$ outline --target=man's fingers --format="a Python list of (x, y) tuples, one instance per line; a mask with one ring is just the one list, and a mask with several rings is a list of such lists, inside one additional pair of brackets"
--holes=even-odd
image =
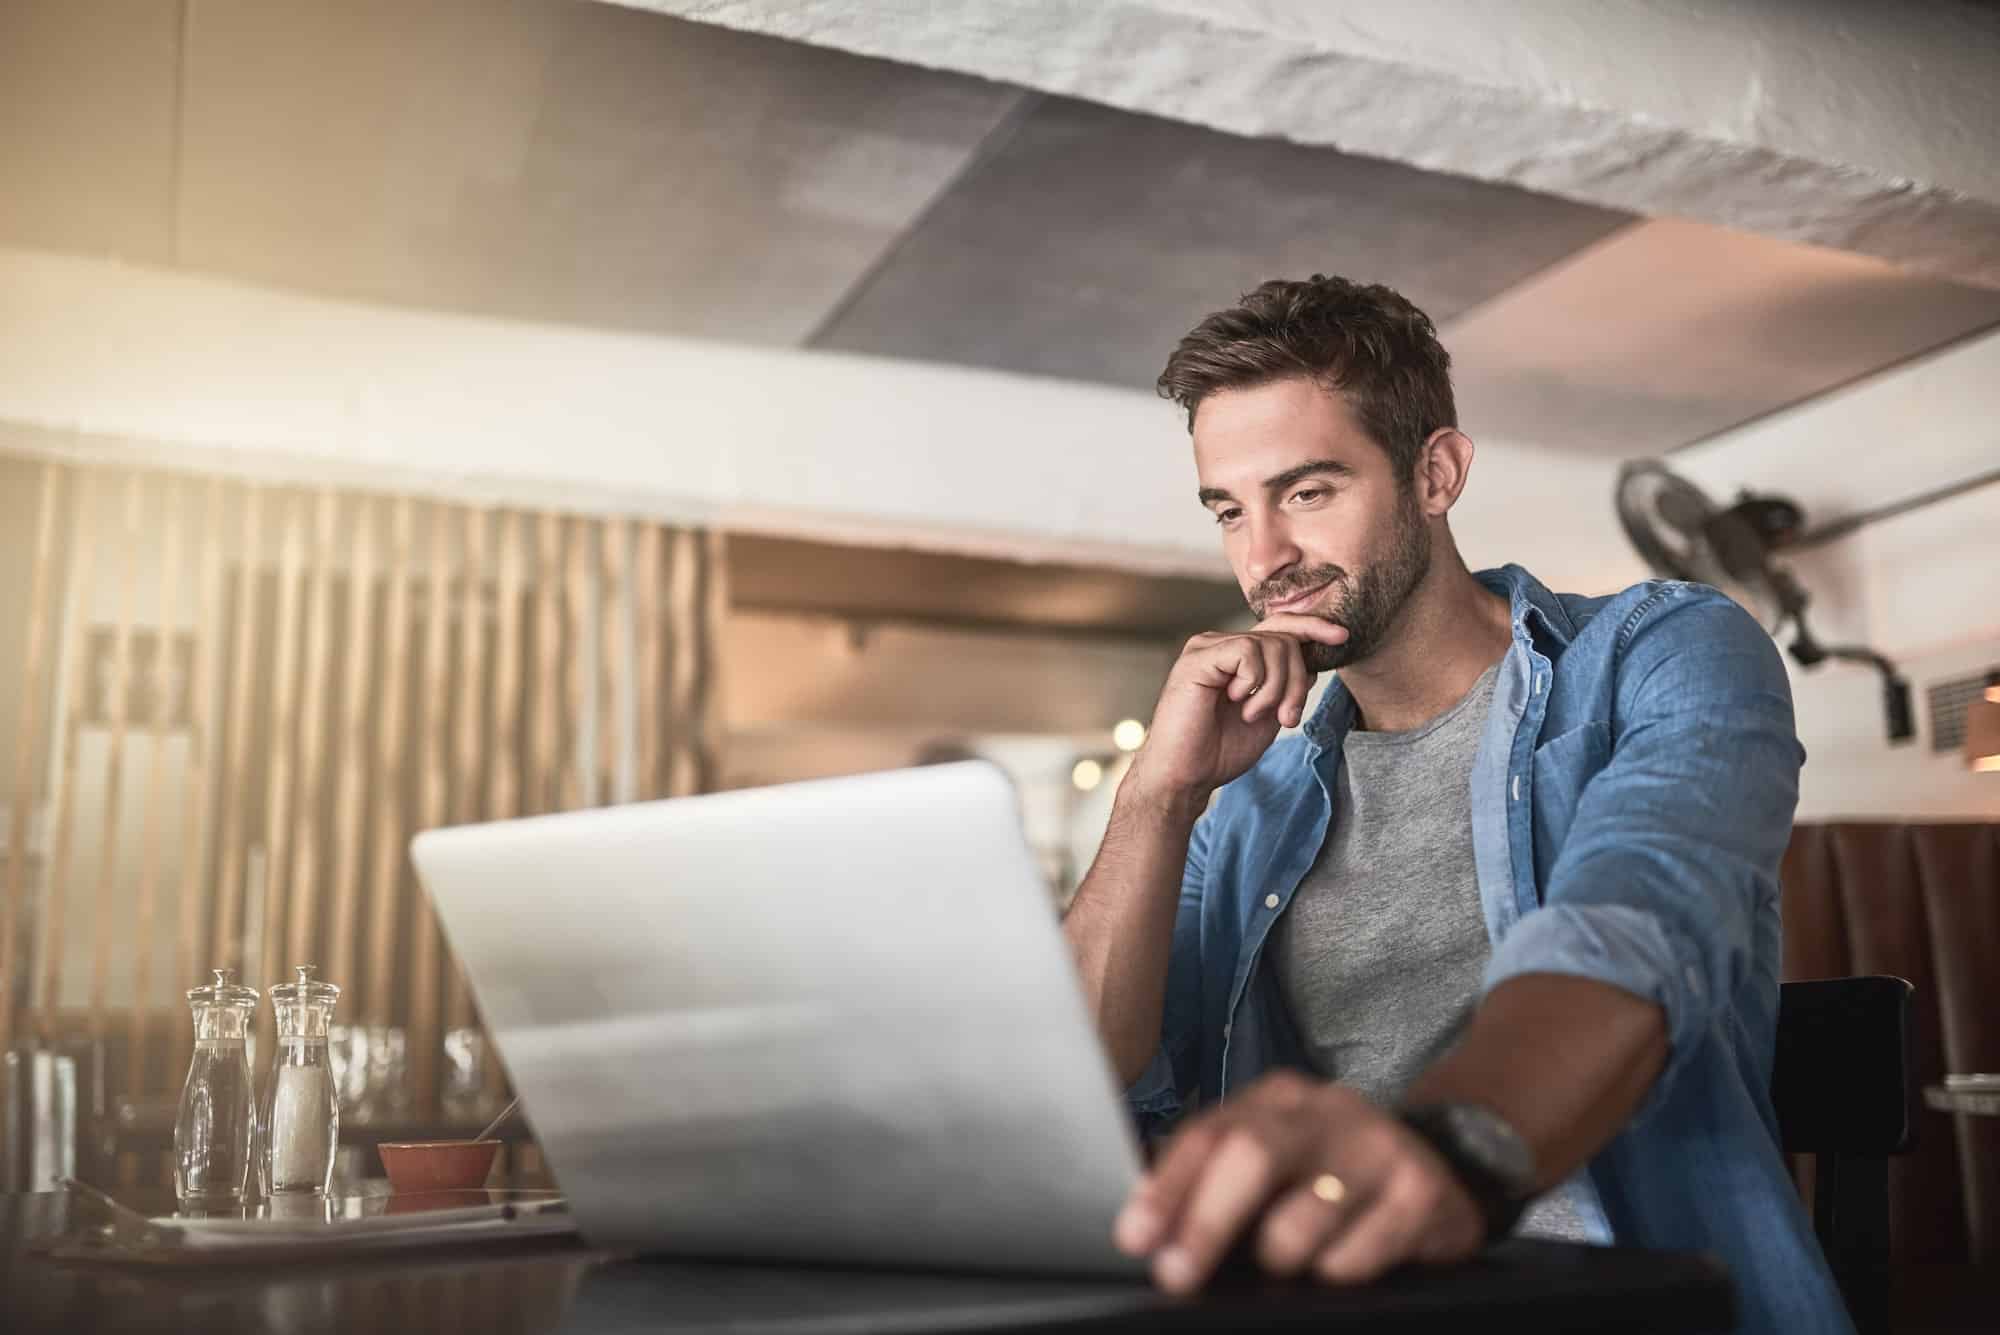
[(1414, 1257), (1418, 1240), (1438, 1205), (1441, 1188), (1435, 1177), (1412, 1163), (1394, 1171), (1377, 1195), (1357, 1212), (1350, 1225), (1334, 1234), (1312, 1263), (1317, 1278), (1332, 1284), (1352, 1284), (1370, 1281), (1394, 1266)]
[(1300, 613), (1279, 613), (1266, 618), (1253, 628), (1256, 632), (1273, 632), (1332, 645), (1344, 644), (1349, 637), (1347, 628), (1320, 616)]
[(1153, 1274), (1157, 1284), (1171, 1292), (1184, 1293), (1198, 1289), (1209, 1277), (1235, 1237), (1242, 1232), (1281, 1180), (1283, 1147), (1240, 1123), (1221, 1138), (1200, 1174), (1173, 1229), (1172, 1240), (1154, 1256)]
[(1281, 636), (1278, 640), (1284, 655), (1286, 667), (1282, 696), (1274, 705), (1277, 719), (1282, 726), (1295, 726), (1302, 720), (1306, 699), (1315, 682), (1316, 675), (1306, 664), (1301, 642), (1288, 636)]
[(1250, 632), (1230, 634), (1204, 633), (1191, 638), (1182, 652), (1197, 682), (1211, 689), (1221, 688), (1226, 699), (1238, 704), (1255, 703), (1242, 712), (1246, 723), (1269, 713), (1290, 727), (1302, 716), (1304, 694), (1310, 690), (1315, 675), (1306, 669), (1299, 642), (1305, 639), (1336, 646), (1347, 641), (1348, 630), (1318, 617), (1289, 614), (1266, 619)]
[(1323, 1283), (1364, 1283), (1408, 1261), (1457, 1260), (1478, 1249), (1480, 1228), (1477, 1212), (1441, 1164), (1389, 1118), (1353, 1091), (1280, 1071), (1266, 1077), (1215, 1112), (1199, 1117), (1170, 1142), (1153, 1175), (1142, 1182), (1115, 1225), (1114, 1239), (1128, 1253), (1151, 1256), (1154, 1281), (1169, 1292), (1188, 1293), (1206, 1284), (1236, 1239), (1253, 1229), (1257, 1260), (1266, 1271), (1289, 1276), (1308, 1270)]
[(1278, 712), (1288, 691), (1291, 673), (1289, 660), (1299, 658), (1299, 652), (1294, 644), (1275, 636), (1256, 636), (1256, 640), (1263, 660), (1264, 675), (1258, 690), (1249, 699), (1243, 712), (1244, 721), (1250, 722), (1264, 715)]
[(1250, 699), (1261, 687), (1267, 674), (1266, 665), (1261, 643), (1255, 637), (1245, 636), (1231, 643), (1223, 665), (1232, 675), (1225, 692), (1227, 699), (1240, 703)]
[(1267, 1212), (1258, 1234), (1257, 1253), (1259, 1264), (1268, 1272), (1287, 1277), (1298, 1274), (1323, 1250), (1363, 1205), (1343, 1178), (1329, 1175), (1324, 1181), (1317, 1175), (1284, 1194)]
[(1229, 1122), (1212, 1114), (1190, 1122), (1173, 1136), (1150, 1172), (1135, 1189), (1114, 1225), (1114, 1241), (1122, 1249), (1133, 1255), (1146, 1255), (1166, 1239), (1186, 1197)]
[(1288, 681), (1279, 721), (1286, 726), (1295, 726), (1302, 721), (1308, 697), (1315, 681), (1315, 674), (1306, 667), (1301, 649), (1293, 645), (1293, 655), (1296, 661), (1296, 669)]

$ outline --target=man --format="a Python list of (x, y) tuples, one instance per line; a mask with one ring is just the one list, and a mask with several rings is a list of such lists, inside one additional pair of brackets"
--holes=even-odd
[[(1103, 1038), (1148, 1132), (1180, 1125), (1116, 1222), (1116, 1239), (1172, 1291), (1200, 1287), (1239, 1238), (1268, 1271), (1359, 1283), (1403, 1262), (1460, 1259), (1510, 1231), (1719, 1253), (1733, 1270), (1746, 1331), (1846, 1331), (1849, 1324), (1780, 1157), (1768, 1091), (1779, 977), (1778, 863), (1789, 834), (1801, 761), (1786, 676), (1771, 640), (1737, 605), (1704, 586), (1652, 581), (1604, 599), (1552, 594), (1519, 566), (1471, 574), (1456, 551), (1447, 516), (1467, 483), (1475, 448), (1457, 427), (1447, 358), (1426, 315), (1390, 289), (1319, 277), (1265, 284), (1182, 339), (1159, 383), (1188, 413), (1201, 492), (1258, 625), (1246, 632), (1196, 635), (1168, 674), (1147, 740), (1121, 786), (1103, 845), (1064, 922)], [(1306, 693), (1325, 669), (1339, 669), (1310, 719)]]

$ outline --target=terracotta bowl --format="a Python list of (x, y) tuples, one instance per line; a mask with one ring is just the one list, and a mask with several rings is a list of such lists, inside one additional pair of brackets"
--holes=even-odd
[(377, 1150), (394, 1192), (407, 1193), (479, 1188), (484, 1185), (501, 1144), (499, 1140), (476, 1140), (409, 1143), (381, 1143)]

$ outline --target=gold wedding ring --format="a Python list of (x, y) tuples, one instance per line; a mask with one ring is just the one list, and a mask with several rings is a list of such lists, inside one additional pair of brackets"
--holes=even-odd
[(1341, 1178), (1331, 1173), (1323, 1173), (1314, 1178), (1310, 1188), (1314, 1196), (1328, 1205), (1338, 1205), (1345, 1199), (1349, 1190)]

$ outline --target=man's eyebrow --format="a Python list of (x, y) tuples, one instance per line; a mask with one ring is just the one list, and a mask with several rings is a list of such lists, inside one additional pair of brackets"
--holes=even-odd
[[(1263, 486), (1266, 491), (1281, 490), (1308, 477), (1320, 475), (1350, 476), (1354, 471), (1350, 465), (1334, 459), (1318, 459), (1304, 462), (1265, 480)], [(1203, 487), (1198, 492), (1198, 499), (1205, 505), (1220, 501), (1235, 501), (1235, 497), (1225, 489)]]
[(1308, 477), (1320, 475), (1350, 476), (1354, 471), (1350, 465), (1334, 459), (1320, 459), (1304, 462), (1265, 480), (1264, 486), (1267, 491), (1282, 490)]

